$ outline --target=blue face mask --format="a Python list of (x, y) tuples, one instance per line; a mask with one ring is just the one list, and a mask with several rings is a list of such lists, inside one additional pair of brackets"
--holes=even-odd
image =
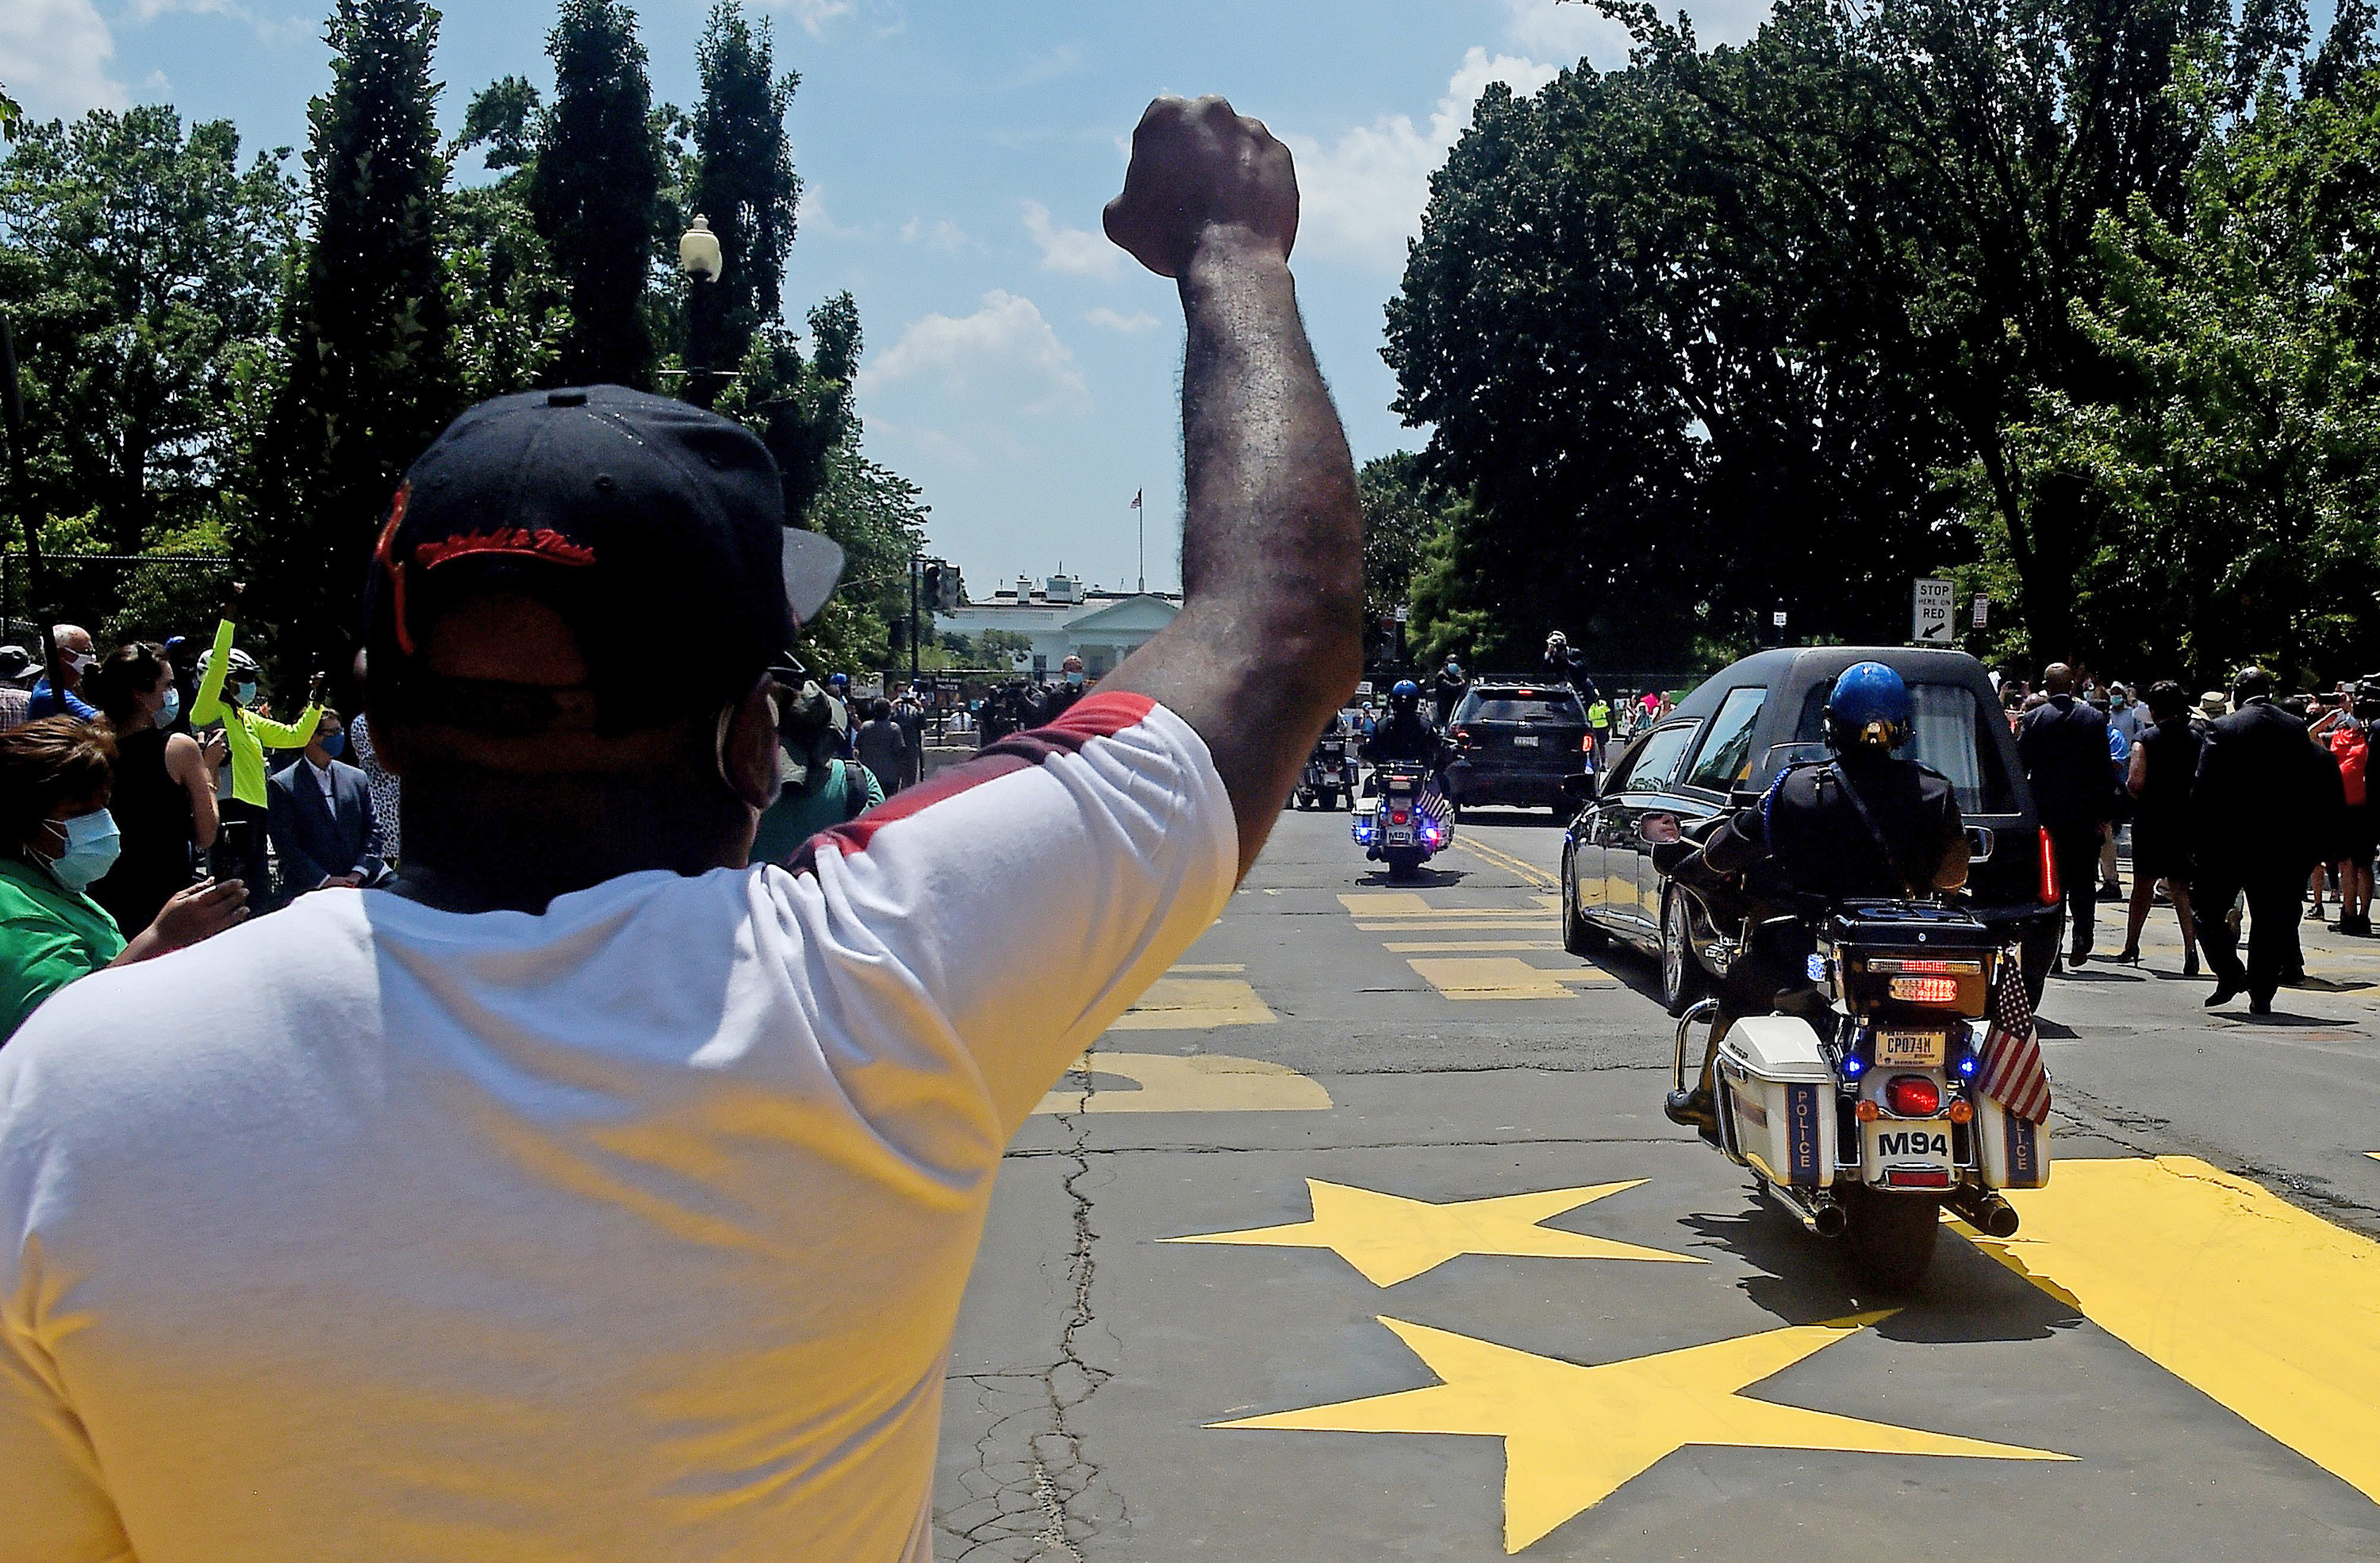
[(180, 709), (180, 699), (177, 688), (169, 688), (164, 695), (164, 702), (154, 720), (160, 727), (170, 725), (177, 719)]
[(239, 704), (244, 707), (254, 706), (258, 693), (258, 684), (251, 680), (239, 683), (233, 687), (233, 694)]
[(334, 759), (338, 758), (345, 751), (346, 739), (344, 732), (320, 734), (317, 740), (325, 755)]
[(58, 822), (65, 840), (65, 851), (47, 864), (53, 875), (68, 891), (79, 893), (107, 875), (119, 857), (122, 845), (116, 825), (108, 810), (103, 809)]

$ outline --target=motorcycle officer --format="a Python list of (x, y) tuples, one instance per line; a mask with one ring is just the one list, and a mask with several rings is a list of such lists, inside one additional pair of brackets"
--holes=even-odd
[(1912, 734), (1912, 701), (1900, 675), (1878, 662), (1863, 662), (1844, 672), (1834, 687), (1826, 710), (1826, 736), (1834, 759), (1789, 768), (1779, 775), (1758, 806), (1734, 813), (1677, 872), (1687, 884), (1740, 879), (1748, 906), (1745, 940), (1719, 991), (1698, 1086), (1671, 1094), (1664, 1107), (1670, 1121), (1711, 1133), (1717, 1129), (1712, 1072), (1719, 1041), (1739, 1018), (1819, 1002), (1805, 968), (1815, 946), (1807, 925), (1787, 912), (1796, 897), (1902, 899), (1961, 889), (1966, 882), (1971, 854), (1953, 787), (1946, 778), (1917, 762), (1894, 757)]
[(1413, 680), (1397, 682), (1390, 694), (1389, 714), (1361, 747), (1362, 757), (1372, 764), (1414, 763), (1435, 767), (1440, 744), (1439, 733), (1419, 712), (1420, 688)]

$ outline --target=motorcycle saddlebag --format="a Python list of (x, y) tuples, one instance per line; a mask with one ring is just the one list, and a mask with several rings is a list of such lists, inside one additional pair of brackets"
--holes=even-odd
[(1791, 1016), (1773, 1015), (1741, 1019), (1731, 1027), (1720, 1047), (1718, 1069), (1729, 1133), (1741, 1159), (1773, 1184), (1822, 1189), (1836, 1181), (1836, 1080), (1810, 1024)]
[(1997, 1100), (1977, 1091), (1974, 1095), (1976, 1111), (1974, 1125), (1981, 1149), (1981, 1165), (1985, 1184), (1993, 1189), (2037, 1189), (2048, 1183), (2051, 1161), (2049, 1125), (2046, 1122), (2036, 1125), (2006, 1111)]

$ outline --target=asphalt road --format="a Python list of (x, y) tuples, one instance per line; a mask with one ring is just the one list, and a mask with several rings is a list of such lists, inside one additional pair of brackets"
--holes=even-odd
[(1221, 920), (1033, 1120), (1009, 1156), (950, 1369), (935, 1537), (938, 1559), (1738, 1558), (2380, 1559), (2380, 943), (2309, 930), (2310, 988), (2285, 992), (2271, 1021), (2204, 1012), (2166, 912), (2140, 972), (2095, 966), (2052, 982), (2042, 1028), (2058, 1093), (2052, 1187), (2018, 1200), (2025, 1230), (2000, 1245), (1946, 1231), (1933, 1278), (1896, 1309), (1861, 1294), (1828, 1247), (1752, 1198), (1746, 1177), (1659, 1113), (1672, 1037), (1646, 960), (1612, 952), (1592, 966), (1560, 951), (1553, 893), (1561, 832), (1536, 820), (1473, 821), (1427, 878), (1391, 888), (1354, 851), (1343, 815), (1291, 815)]

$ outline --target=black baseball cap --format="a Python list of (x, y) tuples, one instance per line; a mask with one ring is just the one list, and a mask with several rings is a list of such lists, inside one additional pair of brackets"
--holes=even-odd
[[(782, 478), (765, 446), (743, 425), (686, 403), (608, 384), (496, 397), (462, 414), (413, 465), (392, 500), (375, 547), (366, 603), (366, 640), (374, 699), (399, 717), (492, 732), (535, 732), (553, 718), (553, 697), (528, 686), (434, 677), (417, 661), (419, 640), (442, 606), (462, 590), (514, 589), (552, 603), (573, 627), (587, 664), (599, 730), (618, 733), (655, 726), (740, 698), (762, 672), (785, 660), (791, 636), (824, 605), (843, 570), (844, 552), (830, 538), (786, 525)], [(689, 629), (708, 649), (690, 659), (650, 656), (654, 631)]]

